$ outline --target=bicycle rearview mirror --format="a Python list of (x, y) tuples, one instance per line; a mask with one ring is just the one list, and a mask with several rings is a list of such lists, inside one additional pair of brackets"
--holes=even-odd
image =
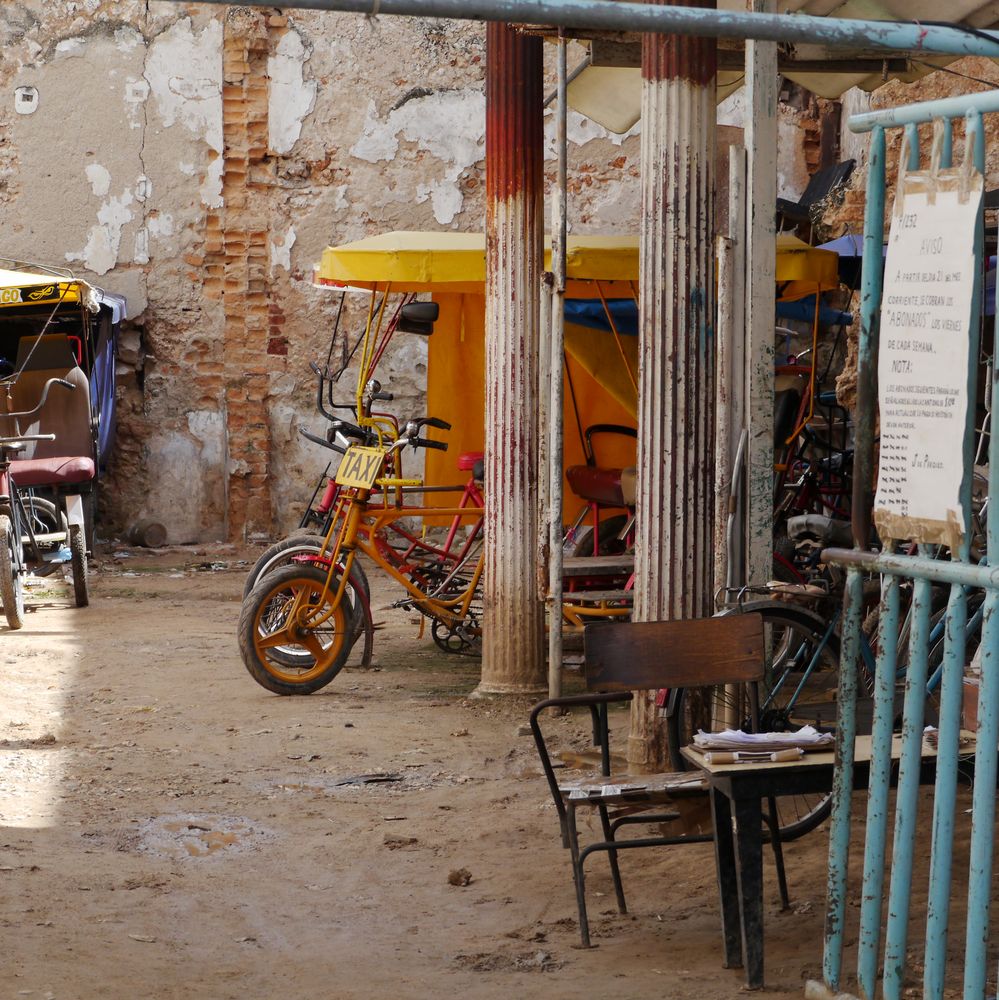
[(410, 333), (426, 336), (433, 334), (433, 326), (439, 316), (439, 304), (435, 302), (413, 302), (402, 306), (398, 328), (400, 332)]

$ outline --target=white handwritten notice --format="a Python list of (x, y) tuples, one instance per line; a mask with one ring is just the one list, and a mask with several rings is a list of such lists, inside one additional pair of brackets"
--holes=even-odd
[(963, 468), (965, 424), (968, 412), (968, 371), (975, 269), (974, 235), (982, 198), (981, 176), (976, 174), (962, 195), (957, 170), (941, 172), (933, 182), (926, 173), (908, 174), (892, 217), (886, 262), (881, 314), (879, 363), (880, 455), (874, 518), (882, 539), (896, 538), (956, 545), (966, 525), (960, 497)]

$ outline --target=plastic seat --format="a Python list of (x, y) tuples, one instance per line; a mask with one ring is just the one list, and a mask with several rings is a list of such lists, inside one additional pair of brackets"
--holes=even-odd
[(459, 454), (457, 461), (457, 466), (459, 470), (466, 471), (470, 471), (474, 469), (477, 463), (482, 462), (484, 458), (484, 452), (466, 452)]

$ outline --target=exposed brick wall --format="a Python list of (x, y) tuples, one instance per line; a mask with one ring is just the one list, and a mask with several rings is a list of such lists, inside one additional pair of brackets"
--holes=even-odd
[(240, 8), (227, 13), (224, 32), (223, 71), (224, 207), (221, 214), (220, 247), (224, 310), (224, 396), (228, 436), (227, 495), (227, 534), (232, 540), (244, 539), (251, 533), (269, 531), (272, 521), (269, 467), (271, 452), (268, 412), (268, 349), (271, 325), (269, 294), (268, 196), (273, 175), (268, 154), (268, 92), (267, 59), (270, 48), (269, 30), (282, 27), (286, 19)]

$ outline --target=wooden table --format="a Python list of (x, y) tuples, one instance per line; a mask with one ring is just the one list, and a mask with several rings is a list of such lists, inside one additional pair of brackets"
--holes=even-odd
[[(687, 746), (682, 755), (708, 778), (715, 835), (716, 866), (722, 917), (724, 964), (727, 969), (744, 965), (748, 989), (762, 989), (764, 982), (763, 888), (762, 856), (763, 836), (762, 800), (770, 796), (827, 793), (833, 788), (834, 752), (807, 753), (801, 760), (781, 763), (708, 764), (700, 753)], [(867, 788), (870, 772), (871, 736), (860, 736), (856, 740), (853, 789)], [(924, 743), (920, 783), (931, 783), (935, 776), (936, 751)], [(900, 738), (893, 740), (892, 758), (900, 758)], [(966, 753), (974, 753), (973, 744)]]

